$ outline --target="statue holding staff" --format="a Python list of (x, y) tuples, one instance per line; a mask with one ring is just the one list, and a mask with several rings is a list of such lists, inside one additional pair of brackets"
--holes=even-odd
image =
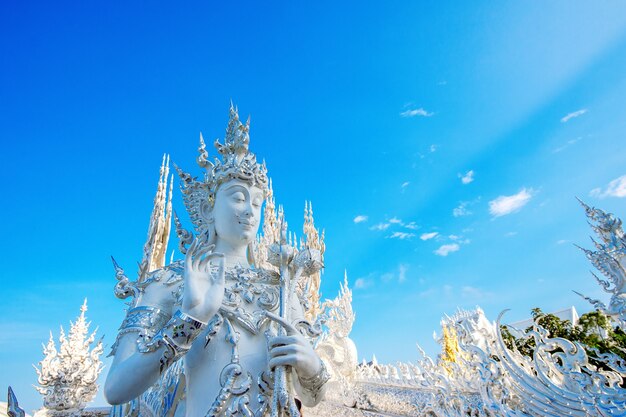
[(275, 269), (256, 268), (252, 247), (261, 221), (261, 207), (268, 191), (267, 170), (249, 150), (249, 124), (240, 123), (236, 110), (231, 106), (229, 123), (223, 144), (214, 142), (221, 158), (210, 162), (201, 137), (198, 164), (207, 171), (201, 181), (178, 169), (185, 205), (195, 229), (195, 237), (182, 233), (181, 248), (186, 258), (149, 273), (143, 279), (131, 283), (117, 265), (116, 295), (121, 298), (134, 296), (113, 348), (114, 359), (105, 384), (105, 396), (111, 404), (125, 403), (138, 396), (153, 384), (165, 370), (177, 361), (183, 360), (186, 380), (186, 417), (289, 415), (295, 417), (300, 414), (294, 402), (294, 394), (304, 405), (313, 406), (322, 399), (329, 374), (307, 337), (315, 333), (312, 325), (305, 320), (301, 300), (296, 294), (298, 283), (321, 268), (320, 252), (306, 248), (298, 252), (287, 243), (285, 226), (281, 239), (268, 249), (268, 261)]

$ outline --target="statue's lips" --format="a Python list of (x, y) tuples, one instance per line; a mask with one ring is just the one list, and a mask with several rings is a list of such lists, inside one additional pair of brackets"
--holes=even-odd
[(256, 225), (250, 222), (244, 221), (243, 221), (239, 221), (239, 224), (245, 229), (251, 229)]

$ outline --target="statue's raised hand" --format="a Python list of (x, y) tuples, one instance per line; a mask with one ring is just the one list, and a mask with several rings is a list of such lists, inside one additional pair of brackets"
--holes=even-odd
[[(221, 305), (224, 294), (225, 279), (224, 266), (224, 254), (213, 252), (215, 245), (211, 245), (203, 249), (197, 238), (189, 248), (186, 254), (184, 272), (184, 287), (181, 311), (189, 315), (199, 321), (206, 323), (217, 313)], [(217, 271), (212, 271), (211, 266), (213, 262), (217, 263), (218, 267)]]

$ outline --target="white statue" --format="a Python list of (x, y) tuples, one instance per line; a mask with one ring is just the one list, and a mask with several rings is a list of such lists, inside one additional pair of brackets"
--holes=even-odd
[[(249, 150), (249, 123), (242, 125), (235, 109), (231, 106), (229, 123), (223, 145), (216, 141), (215, 145), (222, 158), (211, 163), (201, 136), (198, 164), (206, 170), (203, 180), (198, 180), (178, 169), (185, 204), (196, 231), (193, 241), (189, 232), (178, 230), (185, 259), (148, 273), (136, 282), (130, 282), (116, 264), (118, 283), (115, 294), (122, 298), (134, 297), (113, 349), (115, 357), (105, 384), (105, 396), (111, 404), (124, 403), (138, 396), (154, 383), (165, 370), (176, 361), (183, 360), (186, 380), (186, 416), (191, 417), (227, 415), (258, 416), (299, 415), (294, 395), (305, 405), (312, 406), (321, 401), (329, 374), (307, 338), (300, 331), (313, 335), (315, 330), (305, 319), (297, 289), (308, 276), (316, 274), (322, 266), (319, 251), (307, 248), (299, 251), (287, 243), (286, 223), (282, 224), (280, 240), (266, 249), (268, 259), (255, 262), (253, 245), (261, 221), (261, 207), (268, 192), (267, 170)], [(275, 267), (270, 269), (256, 267), (268, 262)]]
[(327, 331), (324, 332), (316, 349), (329, 366), (329, 370), (335, 382), (340, 385), (340, 389), (336, 390), (338, 395), (343, 396), (346, 403), (351, 403), (350, 393), (356, 374), (358, 363), (357, 349), (355, 344), (349, 337), (355, 319), (355, 315), (352, 309), (352, 291), (348, 288), (347, 274), (344, 274), (344, 281), (340, 286), (339, 296), (332, 300), (326, 300), (323, 305), (325, 311)]

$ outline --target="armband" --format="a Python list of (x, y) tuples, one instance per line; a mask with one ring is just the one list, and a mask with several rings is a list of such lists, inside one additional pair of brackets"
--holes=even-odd
[(157, 332), (168, 322), (170, 315), (164, 312), (160, 309), (156, 307), (144, 306), (140, 306), (130, 309), (127, 313), (121, 325), (115, 342), (112, 347), (109, 356), (115, 355), (120, 338), (125, 334), (132, 333), (139, 333), (137, 341), (140, 344), (145, 343), (152, 339)]
[(160, 360), (160, 373), (174, 362), (182, 357), (190, 349), (193, 342), (197, 337), (207, 326), (207, 325), (178, 310), (161, 330), (160, 330), (147, 342), (138, 344), (139, 352), (146, 353), (156, 351), (160, 346), (165, 346), (164, 353)]

